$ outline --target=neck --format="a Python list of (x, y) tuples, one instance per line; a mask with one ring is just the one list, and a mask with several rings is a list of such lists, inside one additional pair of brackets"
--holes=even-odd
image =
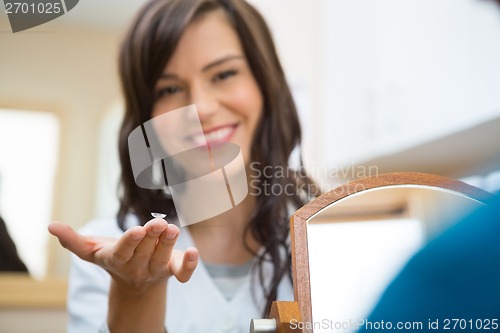
[[(205, 262), (216, 264), (242, 264), (249, 260), (254, 256), (245, 247), (243, 243), (244, 231), (249, 222), (255, 206), (255, 197), (249, 194), (239, 205), (213, 218), (188, 226), (194, 242), (199, 251), (201, 256)], [(259, 246), (249, 232), (244, 239), (252, 251), (257, 251)]]

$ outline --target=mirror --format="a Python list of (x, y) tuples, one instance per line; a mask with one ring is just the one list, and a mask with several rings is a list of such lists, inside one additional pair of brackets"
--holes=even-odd
[(367, 178), (345, 184), (314, 200), (296, 212), (291, 222), (293, 270), (295, 287), (295, 299), (300, 310), (304, 332), (354, 332), (360, 322), (368, 316), (384, 290), (413, 254), (419, 250), (425, 243), (463, 215), (483, 205), (482, 201), (489, 197), (488, 193), (459, 181), (433, 175), (414, 173), (396, 173)]
[[(443, 189), (413, 185), (402, 185), (372, 189), (350, 196), (327, 207), (308, 220), (307, 230), (313, 323), (331, 319), (337, 322), (358, 322), (367, 317), (383, 291), (413, 254), (430, 238), (462, 214), (479, 207), (481, 203), (459, 193)], [(317, 331), (331, 332), (335, 327), (325, 327)], [(328, 260), (325, 259), (324, 253), (328, 253)], [(345, 329), (346, 332), (354, 330)]]

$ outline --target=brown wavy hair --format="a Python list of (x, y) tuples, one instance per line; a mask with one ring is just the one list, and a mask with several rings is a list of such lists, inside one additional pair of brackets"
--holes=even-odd
[[(177, 45), (185, 28), (194, 20), (213, 10), (223, 10), (237, 33), (242, 44), (243, 50), (263, 97), (263, 114), (254, 134), (251, 151), (252, 168), (262, 171), (264, 167), (288, 169), (288, 163), (292, 150), (301, 144), (301, 130), (295, 105), (275, 49), (271, 34), (262, 16), (247, 2), (240, 0), (153, 0), (145, 4), (136, 17), (122, 44), (119, 56), (119, 69), (125, 101), (125, 114), (119, 137), (119, 153), (122, 170), (118, 219), (119, 226), (123, 229), (125, 216), (129, 213), (136, 214), (143, 223), (150, 219), (150, 212), (158, 211), (167, 212), (169, 217), (176, 216), (173, 200), (162, 190), (143, 189), (135, 185), (128, 147), (128, 137), (132, 130), (150, 119), (155, 100), (154, 87)], [(290, 208), (298, 208), (304, 204), (307, 197), (299, 188), (315, 186), (303, 172), (287, 172), (278, 177), (265, 172), (256, 172), (259, 177), (256, 183), (261, 190), (256, 199), (256, 206), (243, 235), (243, 243), (249, 231), (265, 250), (258, 257), (258, 276), (267, 300), (263, 315), (267, 315), (272, 301), (276, 299), (278, 284), (286, 274), (291, 275), (291, 264), (289, 242), (289, 222)], [(265, 286), (261, 268), (264, 261), (270, 261), (275, 269), (269, 286)], [(291, 193), (276, 195), (263, 191), (267, 188), (295, 189)]]

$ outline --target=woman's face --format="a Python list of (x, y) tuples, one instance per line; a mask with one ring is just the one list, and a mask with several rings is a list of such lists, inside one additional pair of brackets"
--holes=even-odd
[[(187, 27), (155, 87), (156, 100), (151, 117), (156, 117), (173, 110), (190, 105), (195, 104), (198, 116), (193, 112), (178, 113), (166, 114), (168, 121), (161, 122), (161, 127), (156, 129), (166, 151), (181, 151), (207, 143), (213, 149), (227, 142), (237, 144), (241, 149), (246, 165), (250, 162), (250, 147), (257, 124), (262, 113), (263, 103), (261, 93), (245, 57), (239, 38), (223, 12), (218, 10), (200, 17)], [(169, 143), (164, 143), (167, 137)]]

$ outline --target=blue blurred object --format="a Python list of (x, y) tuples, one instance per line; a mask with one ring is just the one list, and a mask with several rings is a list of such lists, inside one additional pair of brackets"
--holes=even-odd
[[(486, 331), (491, 332), (500, 331), (500, 196), (495, 196), (488, 204), (457, 223), (429, 243), (413, 257), (386, 290), (363, 327), (357, 327), (366, 332), (378, 332), (388, 330), (390, 325), (393, 331), (416, 332), (475, 332)], [(421, 329), (417, 324), (413, 325), (407, 323), (422, 323)]]

